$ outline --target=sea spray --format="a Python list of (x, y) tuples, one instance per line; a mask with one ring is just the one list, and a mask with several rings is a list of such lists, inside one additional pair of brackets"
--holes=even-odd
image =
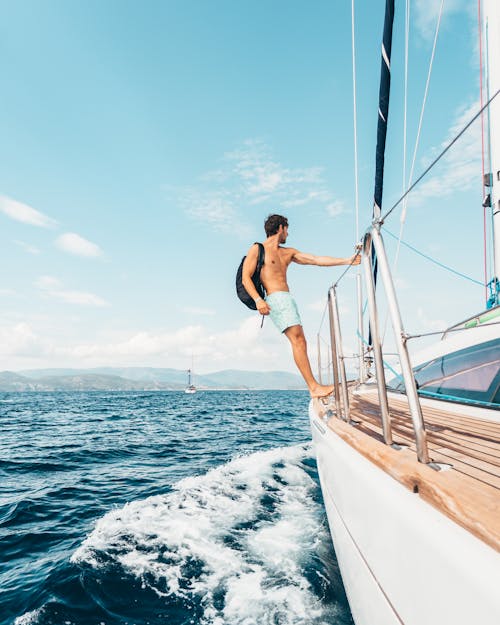
[(317, 486), (302, 463), (311, 454), (308, 446), (298, 445), (242, 456), (203, 475), (180, 480), (169, 494), (132, 502), (105, 515), (71, 559), (81, 567), (87, 578), (100, 575), (100, 571), (111, 568), (115, 574), (136, 577), (144, 589), (149, 588), (166, 601), (183, 599), (184, 608), (200, 614), (200, 623), (223, 624), (320, 623), (326, 615), (321, 600), (313, 590), (304, 570), (311, 553), (319, 543), (329, 540), (321, 507), (314, 497)]

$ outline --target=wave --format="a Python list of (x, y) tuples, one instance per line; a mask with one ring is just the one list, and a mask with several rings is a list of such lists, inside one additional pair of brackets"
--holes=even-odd
[[(110, 589), (103, 589), (108, 578), (124, 582), (121, 590), (115, 582), (113, 591), (125, 597), (141, 591), (156, 598), (149, 606), (158, 605), (157, 614), (169, 614), (168, 623), (198, 622), (202, 625), (263, 625), (279, 623), (283, 625), (316, 624), (342, 621), (343, 608), (333, 601), (324, 601), (329, 592), (329, 573), (318, 553), (332, 548), (316, 483), (307, 464), (311, 454), (310, 445), (298, 445), (259, 452), (237, 458), (200, 476), (186, 478), (178, 482), (168, 494), (131, 502), (106, 514), (72, 556), (71, 561), (81, 568), (83, 583), (96, 602), (116, 616), (119, 611), (120, 597), (110, 598)], [(144, 604), (145, 599), (138, 601), (136, 593), (134, 602)], [(17, 625), (27, 623), (18, 619)]]

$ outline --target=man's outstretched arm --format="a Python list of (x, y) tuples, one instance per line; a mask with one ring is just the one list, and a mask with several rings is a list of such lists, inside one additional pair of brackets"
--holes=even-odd
[(358, 254), (345, 258), (340, 258), (328, 256), (319, 256), (301, 252), (296, 250), (292, 258), (293, 262), (304, 265), (329, 266), (355, 265), (359, 265), (361, 261), (361, 256)]

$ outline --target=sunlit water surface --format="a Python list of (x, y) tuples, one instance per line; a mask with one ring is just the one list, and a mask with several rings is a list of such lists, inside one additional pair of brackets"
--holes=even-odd
[(327, 525), (310, 442), (306, 392), (200, 392), (192, 396), (177, 392), (7, 393), (0, 394), (0, 625), (147, 625), (342, 625), (352, 624)]

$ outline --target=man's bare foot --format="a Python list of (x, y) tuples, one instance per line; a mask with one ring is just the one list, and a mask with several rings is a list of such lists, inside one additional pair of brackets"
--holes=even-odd
[(334, 392), (334, 385), (317, 385), (309, 389), (311, 398), (320, 398), (328, 396)]

